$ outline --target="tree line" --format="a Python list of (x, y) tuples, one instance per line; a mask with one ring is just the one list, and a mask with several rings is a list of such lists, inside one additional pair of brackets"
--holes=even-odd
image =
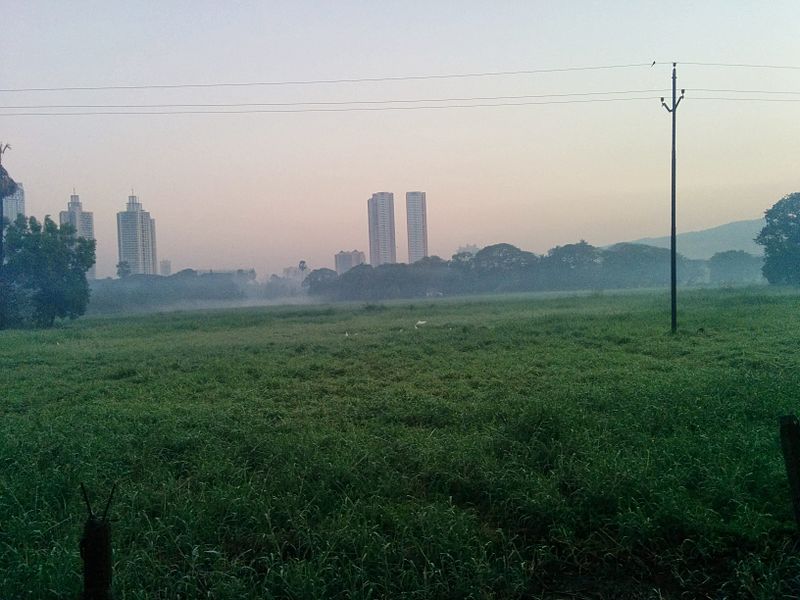
[[(477, 293), (489, 293), (658, 287), (668, 284), (670, 269), (670, 250), (639, 244), (624, 243), (607, 248), (595, 247), (582, 240), (578, 243), (555, 247), (542, 256), (505, 243), (488, 246), (474, 254), (464, 252), (455, 254), (449, 261), (433, 256), (411, 264), (387, 264), (374, 268), (368, 265), (360, 265), (339, 276), (331, 269), (319, 269), (311, 272), (305, 282), (310, 294), (333, 300), (364, 300)], [(679, 255), (677, 269), (679, 284), (684, 285), (707, 283), (755, 283), (761, 279), (761, 258), (743, 252), (734, 251), (716, 254), (710, 261), (688, 259)]]

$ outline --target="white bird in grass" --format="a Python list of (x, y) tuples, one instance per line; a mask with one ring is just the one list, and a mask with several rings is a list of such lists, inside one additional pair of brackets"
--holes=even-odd
[(428, 322), (427, 321), (419, 320), (418, 320), (414, 327), (418, 330), (419, 326), (424, 325)]

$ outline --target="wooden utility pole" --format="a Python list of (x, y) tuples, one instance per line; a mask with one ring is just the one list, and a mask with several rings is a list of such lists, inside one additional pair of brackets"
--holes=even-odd
[(676, 239), (676, 119), (678, 106), (683, 98), (686, 90), (681, 89), (681, 95), (677, 98), (677, 86), (676, 63), (673, 63), (672, 76), (672, 105), (668, 106), (662, 97), (661, 102), (664, 107), (672, 116), (672, 148), (671, 171), (671, 330), (673, 334), (677, 332), (677, 277), (676, 270), (677, 262)]

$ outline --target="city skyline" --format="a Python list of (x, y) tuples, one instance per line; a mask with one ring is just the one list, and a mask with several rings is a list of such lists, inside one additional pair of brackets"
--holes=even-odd
[[(2, 159), (14, 179), (25, 182), (26, 212), (40, 218), (63, 210), (63, 192), (77, 186), (95, 214), (99, 276), (114, 276), (117, 199), (133, 184), (159, 219), (159, 249), (178, 268), (201, 264), (218, 270), (256, 264), (261, 272), (276, 272), (301, 257), (316, 265), (329, 265), (338, 248), (368, 248), (363, 219), (363, 195), (389, 184), (397, 191), (424, 189), (435, 201), (428, 206), (429, 254), (446, 258), (468, 240), (482, 246), (503, 241), (538, 252), (583, 238), (597, 246), (669, 233), (670, 121), (658, 98), (669, 94), (671, 61), (678, 61), (678, 86), (687, 90), (678, 123), (678, 232), (758, 217), (779, 198), (800, 188), (794, 157), (800, 154), (796, 95), (774, 93), (800, 90), (800, 69), (748, 68), (741, 65), (800, 65), (796, 29), (800, 4), (708, 1), (680, 11), (648, 1), (634, 4), (581, 2), (579, 11), (558, 3), (466, 3), (457, 10), (443, 3), (422, 6), (416, 3), (364, 5), (347, 2), (244, 3), (233, 10), (201, 0), (190, 8), (178, 5), (155, 11), (147, 3), (124, 6), (108, 3), (77, 11), (72, 4), (10, 3), (3, 11), (15, 34), (4, 38), (0, 75), (5, 90), (47, 88), (51, 91), (5, 91), (0, 99), (5, 106), (102, 106), (41, 110), (3, 108), (0, 112), (1, 137), (15, 148)], [(143, 112), (139, 106), (162, 105), (224, 105), (220, 108), (183, 108), (181, 114), (34, 115), (26, 113)], [(282, 83), (275, 85), (117, 89), (54, 89), (240, 83)], [(407, 238), (405, 218), (396, 222), (397, 239)], [(404, 44), (384, 43), (404, 31)]]

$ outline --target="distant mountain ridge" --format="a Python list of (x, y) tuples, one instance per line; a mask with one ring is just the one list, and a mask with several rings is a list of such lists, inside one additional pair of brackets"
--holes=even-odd
[[(754, 238), (758, 235), (765, 224), (765, 219), (760, 219), (737, 221), (707, 229), (677, 234), (677, 252), (690, 259), (708, 259), (716, 253), (731, 250), (741, 250), (757, 256), (763, 256), (763, 248), (754, 242)], [(643, 238), (629, 242), (664, 248), (670, 248), (670, 236)]]

